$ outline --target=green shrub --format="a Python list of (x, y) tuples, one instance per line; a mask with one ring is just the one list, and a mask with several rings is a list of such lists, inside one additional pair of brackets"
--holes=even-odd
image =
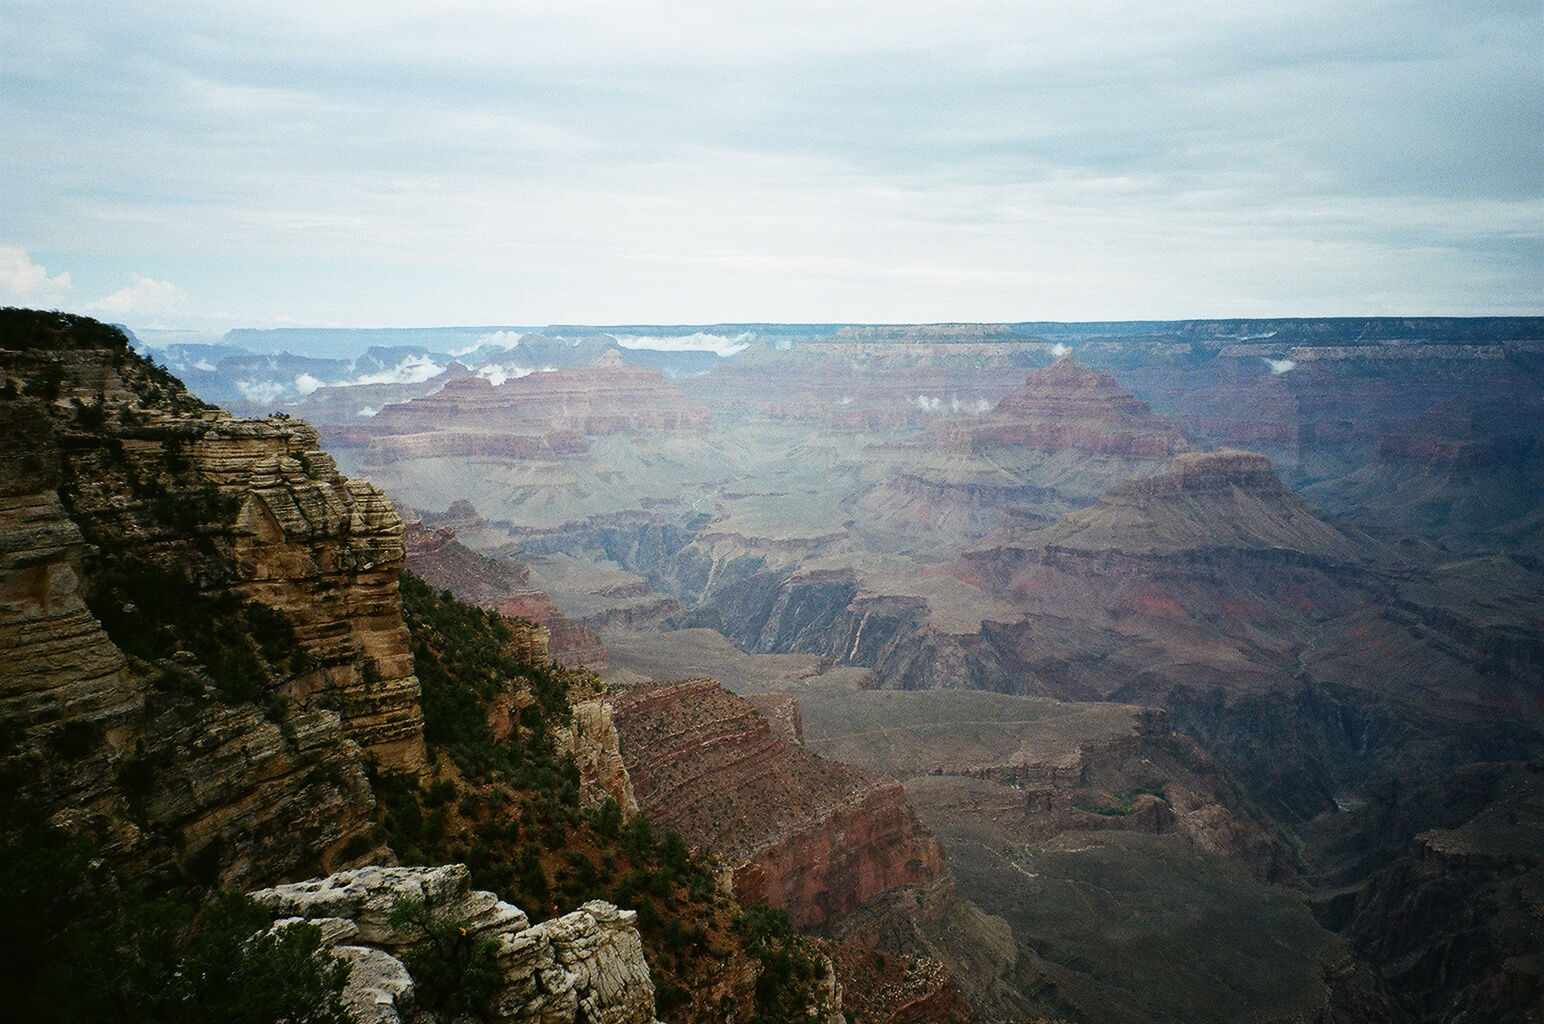
[(418, 934), (418, 943), (402, 958), (414, 978), (418, 1005), (454, 1016), (481, 1012), (503, 979), (496, 958), (498, 947), (496, 941), (471, 935), (464, 921), (433, 918), (421, 900), (398, 899), (390, 913), (389, 921), (394, 928), (412, 930)]
[(44, 832), (33, 830), (0, 837), (0, 928), (0, 1001), (9, 1019), (47, 1024), (194, 1024), (211, 1020), (239, 1024), (345, 1024), (351, 1020), (340, 999), (350, 966), (324, 950), (320, 930), (307, 924), (269, 932), (269, 915), (243, 894), (222, 891), (202, 900), (193, 892), (177, 889), (155, 896), (119, 885), (83, 842), (64, 843)]

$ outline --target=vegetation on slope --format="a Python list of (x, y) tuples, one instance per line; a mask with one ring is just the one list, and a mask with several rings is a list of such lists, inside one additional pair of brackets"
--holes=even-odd
[[(518, 639), (522, 627), (495, 612), (468, 605), (404, 572), (402, 578), (403, 615), (411, 636), (433, 774), (427, 782), (390, 774), (376, 776), (380, 820), (393, 851), (406, 863), (466, 863), (476, 887), (489, 890), (536, 918), (569, 912), (591, 899), (604, 899), (636, 912), (656, 988), (659, 1012), (672, 1020), (721, 1020), (721, 1009), (710, 992), (725, 975), (725, 963), (746, 948), (733, 900), (715, 887), (711, 854), (690, 850), (675, 831), (656, 833), (641, 814), (627, 823), (614, 801), (587, 811), (580, 809), (578, 772), (570, 755), (555, 743), (554, 727), (568, 721), (570, 694), (593, 695), (601, 686), (593, 673), (530, 661)], [(508, 708), (508, 734), (497, 735), (489, 718), (499, 720)]]
[(323, 950), (321, 930), (310, 924), (269, 930), (270, 915), (242, 893), (172, 889), (157, 895), (118, 882), (82, 841), (66, 843), (36, 828), (0, 835), (0, 1004), (11, 1019), (44, 1024), (187, 1024), (216, 1020), (238, 1024), (347, 1024), (351, 1019), (340, 999), (351, 966)]

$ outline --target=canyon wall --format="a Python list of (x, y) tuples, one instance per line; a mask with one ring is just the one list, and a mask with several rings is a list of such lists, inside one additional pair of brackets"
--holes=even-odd
[(367, 755), (384, 771), (415, 771), (424, 759), (418, 688), (395, 588), (403, 556), (400, 521), (379, 490), (338, 476), (307, 425), (291, 420), (240, 421), (191, 399), (167, 373), (133, 355), (119, 332), (81, 319), (8, 311), (0, 344), (0, 415), (21, 446), (0, 464), (0, 556), (6, 559), (0, 630), (17, 670), (6, 674), (0, 700), (8, 733), (0, 758), (8, 779), (7, 818), (43, 818), (91, 836), (130, 873), (238, 882), (313, 872), (382, 852), (369, 820), (373, 799), (362, 766)]
[(597, 634), (565, 616), (547, 594), (531, 585), (529, 567), (509, 559), (493, 559), (468, 549), (457, 540), (454, 529), (444, 526), (432, 528), (413, 522), (406, 531), (406, 567), (436, 589), (448, 590), (467, 603), (493, 609), (510, 618), (528, 620), (541, 626), (546, 632), (547, 651), (540, 660), (551, 659), (567, 667), (600, 670), (607, 664), (606, 652)]
[(715, 849), (734, 869), (734, 888), (742, 900), (786, 907), (799, 927), (829, 930), (869, 901), (895, 888), (923, 888), (946, 878), (947, 870), (936, 842), (921, 828), (897, 784), (878, 781), (842, 765), (821, 760), (781, 737), (750, 703), (728, 694), (713, 680), (702, 679), (676, 684), (639, 686), (614, 696), (623, 755), (640, 803), (652, 822), (679, 831), (688, 841)]

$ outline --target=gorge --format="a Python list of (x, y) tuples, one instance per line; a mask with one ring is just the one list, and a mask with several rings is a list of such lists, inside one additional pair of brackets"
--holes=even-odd
[[(367, 358), (428, 360), (443, 372), (404, 386), (339, 382), (233, 416), (197, 398), (114, 328), (66, 315), (7, 310), (1, 323), (0, 631), (9, 664), (0, 701), (6, 833), (88, 843), (124, 883), (251, 890), (273, 920), (309, 920), (356, 964), (351, 1006), (427, 1021), (437, 992), (414, 956), (433, 921), (473, 922), (503, 972), (475, 1010), (488, 1020), (1209, 1021), (1524, 1021), (1544, 1000), (1539, 774), (1544, 752), (1544, 430), (1544, 322), (1536, 318), (699, 328), (746, 340), (729, 357), (629, 348), (646, 330), (558, 328), (460, 354), (412, 349)], [(418, 931), (385, 919), (416, 892), (426, 916)], [(217, 358), (196, 379), (215, 398), (233, 391)], [(360, 995), (371, 963), (383, 997)], [(193, 346), (158, 357), (192, 365)]]

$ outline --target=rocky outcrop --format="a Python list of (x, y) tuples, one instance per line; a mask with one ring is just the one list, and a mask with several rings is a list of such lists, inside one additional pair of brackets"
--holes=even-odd
[(423, 762), (422, 719), (407, 632), (401, 621), (396, 575), (404, 560), (401, 522), (387, 497), (367, 482), (344, 480), (320, 448), (317, 433), (303, 422), (218, 422), (191, 446), (190, 462), (216, 486), (245, 498), (232, 530), (229, 549), (237, 580), (232, 592), (281, 612), (292, 625), (296, 641), (318, 665), (296, 675), (283, 692), (303, 703), (324, 699), (339, 709), (345, 731), (389, 770), (413, 770)]
[(676, 829), (690, 842), (712, 848), (734, 867), (734, 888), (742, 901), (787, 906), (797, 926), (827, 930), (871, 900), (896, 888), (925, 886), (947, 875), (937, 843), (919, 826), (898, 785), (879, 781), (815, 756), (781, 738), (750, 704), (725, 692), (714, 680), (701, 679), (679, 684), (637, 687), (614, 697), (624, 758), (642, 807), (654, 823)]
[(419, 923), (394, 923), (392, 910), (405, 902), (418, 904), (428, 921), (454, 923), (474, 940), (492, 940), (501, 980), (487, 1001), (487, 1019), (506, 1024), (650, 1024), (654, 1021), (654, 989), (636, 926), (636, 913), (594, 900), (573, 913), (533, 925), (521, 909), (498, 900), (492, 893), (472, 890), (468, 870), (460, 864), (428, 868), (361, 868), (310, 881), (278, 886), (252, 894), (279, 922), (308, 921), (320, 925), (333, 948), (357, 966), (344, 997), (375, 1021), (413, 1023), (435, 1019), (426, 1010), (415, 1006), (413, 980), (399, 957), (426, 940)]
[(579, 770), (581, 783), (580, 797), (585, 809), (593, 809), (613, 800), (620, 810), (624, 821), (631, 820), (640, 809), (620, 746), (620, 737), (615, 725), (613, 704), (607, 699), (593, 699), (574, 703), (569, 726), (555, 728), (555, 735), (560, 745), (571, 753)]

